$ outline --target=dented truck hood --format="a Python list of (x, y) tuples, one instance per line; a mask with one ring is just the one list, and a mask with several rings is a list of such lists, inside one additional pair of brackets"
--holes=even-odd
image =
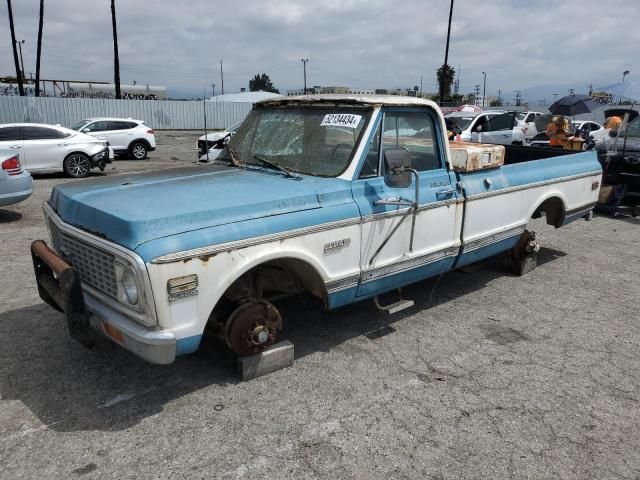
[[(166, 170), (141, 174), (121, 175), (64, 184), (54, 188), (49, 203), (63, 221), (134, 251), (141, 250), (144, 260), (169, 253), (260, 235), (273, 229), (269, 224), (277, 224), (281, 230), (296, 228), (301, 222), (299, 214), (293, 222), (281, 219), (289, 214), (302, 213), (312, 221), (317, 221), (317, 214), (309, 216), (309, 212), (328, 207), (352, 202), (349, 184), (343, 180), (312, 177), (303, 177), (297, 181), (273, 170), (254, 170), (216, 165)], [(348, 216), (354, 212), (343, 212)], [(249, 228), (240, 224), (251, 224)]]

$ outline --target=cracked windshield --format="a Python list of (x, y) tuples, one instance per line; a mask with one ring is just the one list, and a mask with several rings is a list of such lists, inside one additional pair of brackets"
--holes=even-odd
[(371, 114), (371, 108), (318, 107), (292, 108), (286, 107), (256, 108), (229, 143), (230, 147), (218, 158), (231, 161), (232, 154), (239, 163), (252, 164), (283, 169), (287, 171), (325, 177), (336, 177), (346, 170), (357, 147), (359, 140)]

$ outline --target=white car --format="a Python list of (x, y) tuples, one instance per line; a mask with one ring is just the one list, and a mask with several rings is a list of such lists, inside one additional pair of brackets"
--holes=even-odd
[(572, 123), (575, 131), (584, 130), (589, 133), (589, 135), (593, 137), (596, 142), (603, 141), (608, 135), (608, 130), (601, 125), (594, 121), (574, 121)]
[(22, 165), (32, 173), (42, 173), (63, 172), (72, 177), (80, 178), (88, 176), (92, 168), (98, 168), (103, 171), (106, 165), (112, 161), (113, 155), (106, 140), (96, 138), (64, 127), (44, 124), (26, 123), (0, 124), (0, 149), (9, 149), (18, 153)]
[(217, 157), (220, 152), (224, 147), (225, 143), (233, 136), (240, 125), (242, 124), (243, 120), (242, 120), (233, 124), (222, 131), (211, 132), (199, 137), (197, 142), (198, 158), (206, 157), (207, 147), (209, 150), (209, 160)]
[(536, 118), (543, 115), (543, 112), (529, 111), (523, 112), (516, 112), (516, 118), (518, 125), (522, 128), (525, 135), (525, 139), (528, 141), (532, 139), (536, 136), (538, 132), (536, 128), (535, 121)]
[(463, 142), (473, 142), (494, 144), (515, 145), (523, 145), (525, 141), (524, 131), (518, 126), (513, 113), (506, 113), (499, 111), (490, 111), (481, 113), (465, 112), (453, 112), (445, 116), (447, 123), (455, 122), (461, 131), (460, 136)]
[(31, 175), (22, 166), (19, 159), (19, 154), (10, 149), (0, 149), (0, 207), (2, 207), (18, 203), (29, 197), (33, 192), (33, 183)]
[(141, 160), (146, 158), (148, 152), (156, 150), (156, 143), (153, 129), (144, 124), (143, 120), (126, 119), (118, 118), (99, 117), (84, 119), (72, 126), (72, 129), (78, 131), (88, 134), (97, 138), (105, 138), (109, 143), (115, 154), (127, 154), (132, 158), (136, 160)]

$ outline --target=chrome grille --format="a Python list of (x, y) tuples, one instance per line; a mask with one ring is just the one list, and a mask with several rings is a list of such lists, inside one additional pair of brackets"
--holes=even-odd
[(99, 248), (71, 236), (59, 230), (53, 221), (49, 221), (49, 227), (51, 236), (51, 240), (56, 251), (70, 263), (79, 274), (82, 281), (99, 290), (117, 299), (117, 289), (116, 276), (114, 264), (114, 255)]

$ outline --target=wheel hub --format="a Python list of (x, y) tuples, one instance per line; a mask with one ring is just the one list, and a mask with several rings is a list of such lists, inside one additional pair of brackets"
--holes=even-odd
[(282, 318), (275, 306), (265, 301), (252, 301), (241, 305), (231, 313), (225, 325), (225, 340), (230, 349), (239, 355), (249, 355), (261, 352), (276, 342), (278, 332), (282, 327)]

